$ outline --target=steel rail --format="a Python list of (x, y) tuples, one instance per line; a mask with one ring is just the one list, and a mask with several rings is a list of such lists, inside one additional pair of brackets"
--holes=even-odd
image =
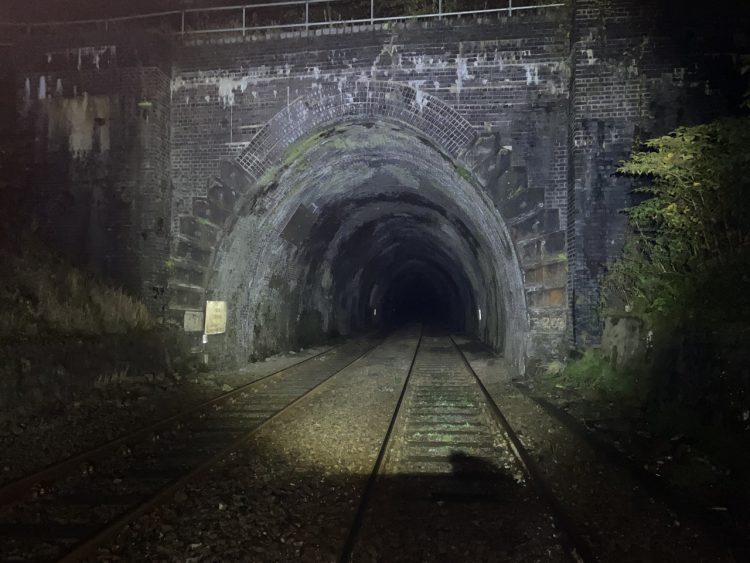
[(596, 563), (597, 559), (577, 526), (564, 509), (538, 467), (478, 375), (472, 367), (465, 355), (452, 336), (448, 336), (450, 340), (469, 372), (473, 375), (492, 414), (505, 432), (509, 440), (512, 451), (524, 468), (530, 480), (537, 491), (550, 510), (559, 528), (563, 533), (562, 539), (573, 560), (588, 563)]
[(382, 443), (372, 470), (367, 482), (351, 527), (340, 555), (338, 559), (339, 563), (347, 563), (351, 561), (355, 545), (364, 521), (365, 514), (387, 452), (389, 448), (391, 436), (395, 427), (414, 367), (423, 336), (423, 327), (420, 325), (420, 333), (406, 377), (392, 417)]
[(230, 398), (249, 389), (257, 384), (277, 375), (327, 354), (344, 344), (330, 347), (323, 351), (259, 378), (235, 389), (189, 407), (174, 414), (161, 419), (114, 439), (54, 463), (48, 466), (4, 485), (0, 489), (0, 507), (19, 501), (37, 484), (54, 479), (59, 479), (74, 471), (82, 463), (100, 459), (128, 442), (138, 440), (151, 433), (210, 406)]
[(95, 550), (112, 538), (125, 526), (157, 506), (170, 500), (175, 493), (190, 482), (203, 475), (210, 469), (231, 453), (237, 450), (255, 434), (270, 423), (289, 411), (293, 406), (321, 391), (325, 384), (330, 382), (332, 378), (363, 358), (382, 345), (383, 340), (379, 340), (375, 345), (370, 347), (340, 368), (336, 370), (319, 383), (299, 396), (259, 424), (244, 435), (161, 489), (145, 501), (122, 514), (91, 537), (81, 542), (59, 559), (59, 563), (70, 563), (77, 562), (94, 555)]

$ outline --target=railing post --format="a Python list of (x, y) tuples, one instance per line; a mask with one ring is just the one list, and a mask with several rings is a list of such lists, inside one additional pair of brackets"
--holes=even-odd
[(305, 30), (308, 31), (309, 29), (309, 1), (307, 0), (305, 2)]
[(181, 14), (181, 35), (184, 35), (185, 31), (185, 11), (182, 11)]
[(508, 9), (508, 15), (511, 16), (512, 16), (513, 7), (512, 2), (512, 0), (509, 0)]
[(242, 8), (242, 35), (245, 36), (246, 34), (246, 8), (244, 5)]
[(371, 25), (374, 25), (374, 0), (370, 0), (370, 15)]
[(439, 0), (439, 7), (438, 11), (439, 15), (439, 19), (442, 19), (442, 13), (443, 1), (441, 0)]

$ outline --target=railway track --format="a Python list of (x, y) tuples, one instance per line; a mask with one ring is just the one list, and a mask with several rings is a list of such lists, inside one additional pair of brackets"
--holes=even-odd
[(241, 387), (88, 451), (76, 455), (0, 488), (0, 561), (77, 561), (94, 554), (97, 547), (105, 542), (131, 521), (160, 503), (170, 500), (180, 487), (199, 476), (241, 445), (250, 435), (376, 347), (379, 341), (359, 340), (331, 349)]
[[(422, 335), (408, 348), (410, 365), (402, 363), (401, 382), (393, 391), (394, 412), (389, 424), (386, 412), (380, 418), (386, 436), (374, 435), (369, 451), (373, 454), (381, 443), (373, 471), (335, 513), (340, 515), (342, 535), (332, 543), (333, 553), (343, 544), (338, 561), (585, 561), (596, 560), (555, 499), (513, 431), (456, 344), (449, 336)], [(125, 526), (157, 506), (171, 501), (182, 486), (198, 478), (244, 446), (257, 431), (303, 416), (312, 405), (347, 389), (358, 392), (347, 377), (332, 385), (330, 394), (321, 392), (323, 384), (380, 345), (373, 339), (353, 342), (325, 352), (21, 480), (0, 489), (0, 561), (76, 561), (97, 556), (97, 549), (110, 543)], [(381, 382), (370, 386), (371, 393), (391, 379), (387, 372), (395, 348), (386, 348), (361, 368)], [(269, 485), (260, 483), (258, 491), (242, 490), (252, 497)], [(353, 522), (347, 515), (354, 505)], [(311, 483), (306, 496), (317, 486)], [(257, 461), (251, 450), (248, 459)]]
[(524, 552), (519, 560), (571, 561), (595, 561), (591, 551), (557, 502), (515, 433), (454, 341), (448, 336), (425, 336), (421, 341), (392, 420), (339, 559), (341, 563), (353, 561), (430, 561), (453, 560), (478, 561), (517, 560), (519, 547)]

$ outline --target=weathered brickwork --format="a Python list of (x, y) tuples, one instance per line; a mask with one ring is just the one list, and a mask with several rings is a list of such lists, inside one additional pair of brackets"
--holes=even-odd
[[(403, 23), (245, 37), (214, 35), (182, 41), (147, 35), (103, 35), (89, 38), (61, 37), (17, 46), (16, 84), (21, 123), (33, 141), (33, 203), (50, 233), (64, 233), (60, 245), (154, 301), (154, 308), (167, 307), (176, 322), (188, 311), (201, 309), (207, 296), (219, 297), (215, 281), (236, 265), (218, 263), (243, 217), (268, 217), (283, 198), (274, 181), (299, 157), (310, 152), (318, 136), (340, 124), (392, 124), (450, 162), (453, 171), (479, 194), (479, 199), (498, 212), (498, 242), (507, 231), (512, 248), (504, 249), (508, 267), (516, 268), (520, 278), (524, 321), (514, 328), (528, 333), (527, 357), (542, 359), (561, 353), (565, 346), (597, 344), (600, 336), (599, 287), (608, 264), (617, 257), (625, 237), (626, 219), (622, 212), (630, 203), (630, 182), (613, 174), (636, 141), (718, 113), (719, 92), (703, 53), (685, 48), (648, 3), (632, 0), (577, 0), (563, 7), (505, 17)], [(259, 260), (271, 234), (247, 240), (248, 260)], [(263, 274), (256, 282), (277, 290), (281, 283)], [(268, 229), (278, 236), (285, 226), (269, 223)]]
[[(727, 110), (718, 83), (709, 78), (717, 65), (727, 76), (731, 76), (732, 43), (722, 39), (718, 51), (716, 41), (696, 37), (693, 28), (682, 27), (678, 4), (662, 13), (654, 5), (636, 0), (577, 0), (571, 35), (571, 170), (569, 201), (568, 253), (570, 261), (568, 292), (571, 314), (571, 343), (578, 346), (599, 344), (603, 319), (599, 319), (600, 301), (599, 287), (608, 265), (619, 256), (626, 232), (626, 217), (623, 210), (631, 205), (631, 182), (613, 173), (638, 141), (664, 134), (678, 126), (708, 120)], [(703, 52), (701, 42), (714, 45)]]
[[(177, 52), (173, 83), (173, 145), (186, 149), (175, 157), (184, 163), (205, 149), (215, 154), (214, 143), (228, 148), (233, 143), (248, 142), (281, 110), (297, 111), (302, 99), (313, 104), (332, 91), (342, 95), (367, 92), (369, 83), (390, 82), (405, 85), (420, 102), (434, 96), (479, 131), (501, 132), (506, 147), (517, 141), (518, 166), (523, 166), (527, 143), (540, 123), (548, 123), (549, 104), (561, 104), (565, 96), (564, 61), (565, 41), (553, 13), (546, 18), (501, 20), (479, 26), (471, 21), (456, 25), (414, 25), (349, 34), (321, 35), (288, 34), (282, 39), (223, 45), (207, 44), (184, 47)], [(194, 178), (196, 164), (187, 176)], [(564, 130), (558, 134), (564, 143)], [(179, 164), (173, 173), (181, 172)]]
[(327, 125), (353, 119), (367, 119), (377, 121), (391, 121), (413, 127), (421, 132), (450, 155), (457, 156), (477, 137), (470, 123), (449, 106), (431, 95), (409, 86), (398, 83), (370, 80), (360, 81), (319, 88), (318, 95), (313, 98), (298, 99), (279, 112), (260, 129), (237, 158), (240, 165), (254, 180), (261, 178), (271, 166), (280, 164), (288, 149), (294, 142)]
[[(199, 201), (201, 220), (217, 225), (216, 237), (254, 193), (228, 162), (221, 173), (219, 160), (237, 158), (253, 182), (282, 161), (288, 146), (329, 124), (354, 119), (393, 121), (412, 128), (473, 173), (501, 211), (524, 257), (523, 271), (564, 268), (564, 237), (567, 184), (567, 45), (564, 27), (568, 15), (563, 11), (479, 23), (474, 21), (404, 25), (346, 34), (287, 34), (283, 38), (245, 43), (204, 43), (178, 48), (172, 83), (172, 175), (175, 193), (173, 219), (176, 228), (180, 217), (193, 214)], [(532, 334), (530, 356), (555, 354), (565, 325), (564, 279), (549, 274), (529, 281), (526, 288)], [(193, 309), (204, 300), (202, 286), (194, 284), (203, 272), (210, 279), (211, 257), (205, 253), (187, 256), (187, 248), (194, 238), (184, 230), (175, 252), (181, 271), (173, 280), (173, 308)], [(224, 194), (222, 205), (206, 199), (212, 175), (234, 194), (215, 186), (215, 194)], [(230, 198), (237, 209), (225, 206)]]
[(19, 72), (18, 101), (21, 129), (27, 137), (33, 138), (35, 146), (27, 182), (31, 186), (30, 203), (42, 231), (56, 246), (78, 262), (120, 283), (146, 298), (154, 311), (162, 311), (166, 305), (165, 289), (168, 263), (171, 195), (169, 173), (170, 147), (170, 79), (155, 54), (166, 55), (163, 47), (150, 36), (114, 43), (110, 40), (93, 47), (70, 47), (70, 39), (60, 38), (24, 44), (17, 48), (25, 64)]

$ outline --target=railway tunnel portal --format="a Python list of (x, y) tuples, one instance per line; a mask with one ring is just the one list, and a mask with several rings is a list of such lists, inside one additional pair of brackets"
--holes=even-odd
[(668, 55), (655, 56), (655, 42), (641, 43), (643, 33), (659, 36), (647, 8), (624, 3), (612, 27), (609, 13), (582, 1), (488, 16), (242, 34), (234, 32), (172, 36), (141, 30), (110, 29), (87, 36), (62, 33), (21, 37), (13, 46), (19, 129), (30, 139), (35, 160), (27, 181), (36, 187), (28, 194), (39, 224), (61, 248), (149, 300), (153, 308), (201, 342), (200, 317), (209, 299), (228, 303), (226, 334), (208, 336), (207, 352), (214, 358), (243, 360), (302, 345), (328, 334), (347, 334), (398, 320), (407, 313), (432, 316), (453, 328), (473, 333), (509, 358), (518, 369), (557, 356), (568, 347), (596, 343), (600, 329), (597, 312), (600, 277), (623, 243), (630, 184), (611, 172), (630, 152), (636, 131), (664, 132), (679, 124), (691, 102), (712, 103), (712, 91), (694, 88)]
[(507, 230), (500, 215), (480, 187), (425, 135), (392, 119), (371, 121), (354, 117), (329, 126), (295, 142), (286, 152), (280, 166), (256, 186), (250, 199), (260, 198), (245, 215), (238, 216), (216, 261), (216, 276), (211, 290), (233, 302), (236, 351), (272, 349), (280, 342), (307, 344), (326, 334), (347, 334), (410, 318), (409, 313), (483, 336), (486, 341), (516, 358), (521, 353), (527, 328), (521, 271)]
[[(598, 454), (558, 412), (518, 392), (511, 366), (521, 373), (599, 339), (598, 296), (606, 265), (621, 253), (631, 183), (613, 173), (638, 139), (652, 137), (723, 107), (712, 69), (735, 59), (734, 54), (674, 54), (679, 39), (652, 10), (654, 2), (576, 0), (469, 17), (325, 25), (313, 30), (247, 32), (242, 5), (242, 27), (185, 33), (185, 10), (178, 35), (141, 29), (141, 19), (109, 20), (90, 37), (64, 25), (27, 25), (16, 42), (0, 46), (14, 70), (0, 69), (0, 91), (16, 86), (12, 113), (0, 106), (0, 118), (19, 156), (10, 159), (18, 172), (5, 193), (33, 211), (33, 222), (54, 247), (137, 294), (173, 329), (136, 335), (111, 340), (123, 370), (100, 378), (95, 367), (100, 350), (76, 334), (71, 342), (85, 353), (84, 376), (40, 363), (44, 378), (30, 371), (27, 348), (19, 347), (18, 372), (0, 394), (5, 406), (55, 396), (55, 407), (26, 426), (14, 423), (0, 504), (10, 504), (1, 524), (9, 556), (58, 553), (71, 560), (101, 548), (130, 560), (145, 560), (168, 545), (215, 555), (220, 548), (282, 561), (317, 554), (392, 553), (424, 557), (424, 521), (441, 531), (437, 560), (453, 552), (498, 559), (563, 557), (617, 560), (625, 537), (644, 539), (629, 546), (648, 559), (656, 545), (681, 546), (686, 555), (728, 558), (735, 533), (703, 536), (693, 524), (676, 526), (671, 502), (633, 494), (642, 479), (621, 479), (630, 457), (618, 467)], [(227, 367), (308, 345), (310, 349), (170, 388), (193, 369), (172, 373), (172, 357)], [(149, 352), (148, 369), (161, 357), (166, 371), (127, 377), (132, 361)], [(187, 516), (196, 525), (168, 525), (178, 536), (153, 538), (153, 523)], [(58, 403), (91, 386), (94, 402), (63, 411)], [(337, 346), (315, 346), (330, 335), (356, 335)], [(384, 338), (372, 330), (418, 320)], [(247, 527), (248, 506), (270, 517)], [(189, 407), (147, 425), (175, 402)], [(36, 526), (50, 514), (64, 515), (61, 526)], [(179, 504), (155, 517), (145, 509), (173, 502)], [(207, 310), (227, 312), (209, 331)], [(616, 416), (601, 432), (623, 436)], [(475, 336), (510, 360), (496, 362)], [(614, 509), (602, 517), (602, 490)], [(24, 476), (27, 459), (44, 469)], [(177, 497), (176, 490), (192, 480), (197, 486)], [(148, 520), (122, 530), (140, 514)], [(86, 524), (69, 515), (92, 515)], [(523, 444), (512, 428), (524, 428)]]
[[(177, 66), (171, 81), (172, 117), (172, 162), (177, 240), (173, 247), (170, 308), (176, 312), (199, 308), (206, 297), (230, 302), (228, 332), (214, 352), (239, 359), (262, 356), (285, 347), (303, 346), (327, 334), (348, 334), (415, 316), (477, 335), (523, 370), (527, 360), (549, 357), (562, 350), (567, 318), (565, 234), (566, 182), (566, 81), (560, 58), (566, 50), (552, 14), (505, 23), (514, 33), (500, 40), (489, 26), (468, 41), (461, 26), (455, 42), (445, 43), (442, 26), (420, 26), (407, 33), (409, 45), (395, 45), (392, 29), (367, 35), (367, 44), (350, 47), (364, 37), (350, 36), (346, 51), (334, 49), (342, 38), (319, 38), (324, 49), (302, 55), (286, 44), (282, 57), (267, 55), (269, 63), (248, 68), (236, 47), (222, 47), (224, 64), (232, 52), (233, 69), (216, 71), (215, 64), (193, 62), (205, 46), (188, 47), (182, 56), (191, 63)], [(532, 20), (551, 32), (534, 53), (542, 62), (520, 63), (522, 33)], [(217, 130), (215, 147), (210, 129), (197, 141), (193, 123), (201, 115), (219, 111), (239, 138)], [(279, 108), (246, 134), (234, 124), (258, 121), (259, 100), (273, 98), (262, 107)], [(206, 178), (204, 167), (212, 169), (204, 196), (195, 196), (195, 177)], [(287, 61), (300, 57), (306, 60), (298, 75)], [(208, 94), (214, 109), (202, 107), (203, 92)]]

